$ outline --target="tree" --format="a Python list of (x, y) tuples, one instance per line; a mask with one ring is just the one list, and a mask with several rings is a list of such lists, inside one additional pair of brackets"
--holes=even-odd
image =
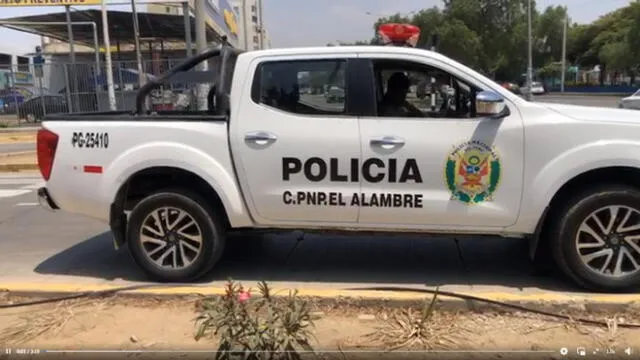
[[(423, 9), (411, 17), (398, 14), (377, 19), (373, 27), (375, 36), (380, 25), (384, 23), (410, 23), (419, 27), (422, 32), (417, 47), (430, 47), (432, 36), (437, 33), (441, 42), (436, 50), (498, 80), (515, 81), (522, 78), (527, 66), (528, 24), (527, 12), (528, 0), (443, 0), (442, 10), (436, 7)], [(549, 6), (540, 14), (532, 0), (533, 56), (534, 67), (540, 69), (538, 73), (551, 77), (559, 74), (559, 64), (561, 60), (564, 22), (567, 18), (567, 48), (566, 54), (569, 64), (584, 67), (600, 66), (603, 81), (606, 69), (628, 73), (633, 79), (640, 66), (640, 0), (635, 0), (627, 6), (607, 14), (590, 24), (571, 24), (565, 6)], [(372, 40), (357, 43), (376, 43)]]

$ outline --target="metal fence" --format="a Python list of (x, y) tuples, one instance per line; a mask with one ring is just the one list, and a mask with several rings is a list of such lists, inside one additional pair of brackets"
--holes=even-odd
[[(107, 79), (104, 63), (98, 68), (95, 62), (59, 63), (53, 62), (44, 64), (41, 69), (34, 69), (32, 65), (29, 72), (15, 66), (0, 66), (0, 126), (5, 126), (11, 122), (21, 125), (31, 125), (49, 114), (100, 111), (110, 111), (110, 106)], [(152, 92), (148, 102), (151, 109), (160, 110), (191, 108), (199, 106), (196, 94), (197, 82), (179, 79)], [(116, 105), (116, 110), (135, 110), (135, 100), (140, 84), (137, 61), (113, 61), (112, 73)], [(153, 61), (147, 60), (143, 61), (143, 81), (158, 76), (185, 60), (183, 59), (166, 59)], [(198, 79), (200, 83), (212, 82), (212, 79)], [(209, 70), (216, 66), (215, 62), (209, 62)]]

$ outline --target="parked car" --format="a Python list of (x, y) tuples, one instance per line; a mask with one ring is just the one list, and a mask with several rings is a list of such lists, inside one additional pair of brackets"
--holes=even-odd
[(64, 113), (68, 112), (68, 108), (66, 100), (64, 96), (50, 94), (52, 95), (37, 96), (27, 100), (18, 106), (18, 119), (24, 119), (28, 122), (33, 122), (40, 121), (44, 116), (49, 114)]
[[(576, 284), (593, 291), (636, 291), (640, 283), (640, 249), (640, 127), (637, 113), (627, 110), (550, 103), (528, 102), (478, 72), (437, 52), (407, 47), (370, 46), (301, 48), (243, 52), (224, 44), (200, 54), (159, 77), (163, 82), (212, 58), (222, 59), (210, 81), (217, 84), (207, 111), (149, 113), (145, 100), (153, 86), (139, 91), (135, 111), (48, 115), (37, 135), (38, 164), (45, 183), (37, 192), (42, 206), (82, 214), (109, 223), (116, 247), (127, 246), (137, 264), (152, 278), (162, 281), (192, 281), (210, 272), (220, 260), (229, 234), (271, 231), (339, 232), (343, 234), (405, 232), (472, 236), (481, 244), (486, 236), (528, 240), (535, 264), (553, 264)], [(447, 74), (458, 87), (459, 100), (469, 98), (474, 106), (454, 106), (432, 115), (397, 103), (403, 110), (388, 116), (379, 111), (378, 99), (383, 90), (382, 72), (435, 69)], [(306, 106), (293, 86), (262, 96), (271, 85), (261, 80), (278, 75), (292, 80), (310, 69), (334, 69), (337, 63), (346, 63), (345, 86), (354, 94), (341, 109)]]
[(631, 95), (622, 99), (621, 100), (619, 104), (619, 108), (630, 109), (640, 110), (640, 90), (638, 90), (638, 91)]
[(327, 103), (344, 102), (345, 98), (345, 92), (343, 88), (338, 86), (331, 86), (325, 93), (325, 99)]
[(514, 94), (521, 95), (522, 93), (519, 86), (515, 83), (506, 82), (508, 83), (503, 83), (502, 86), (506, 89), (514, 93)]
[[(542, 95), (546, 93), (546, 90), (544, 86), (545, 85), (540, 82), (532, 82), (530, 92), (531, 90), (531, 94), (536, 95)], [(522, 93), (525, 94), (529, 92), (529, 89), (527, 85), (526, 85), (521, 88)]]

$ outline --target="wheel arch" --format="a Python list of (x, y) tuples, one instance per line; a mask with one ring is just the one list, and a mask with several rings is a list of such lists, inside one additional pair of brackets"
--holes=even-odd
[(537, 223), (535, 232), (530, 241), (529, 254), (532, 259), (540, 256), (541, 245), (545, 245), (546, 238), (545, 231), (549, 223), (550, 218), (558, 215), (559, 205), (567, 201), (572, 194), (586, 189), (593, 186), (605, 185), (609, 184), (614, 185), (625, 185), (633, 187), (640, 190), (640, 168), (633, 166), (610, 166), (592, 169), (585, 171), (575, 176), (564, 183), (554, 194), (542, 214)]
[(220, 214), (224, 222), (224, 228), (228, 229), (232, 226), (227, 209), (221, 196), (211, 184), (198, 174), (182, 168), (173, 166), (154, 166), (139, 170), (132, 174), (120, 185), (110, 206), (110, 226), (114, 235), (116, 247), (122, 246), (126, 241), (127, 218), (126, 211), (130, 210), (141, 200), (148, 195), (163, 189), (174, 187), (184, 188), (195, 193), (208, 200), (212, 210)]

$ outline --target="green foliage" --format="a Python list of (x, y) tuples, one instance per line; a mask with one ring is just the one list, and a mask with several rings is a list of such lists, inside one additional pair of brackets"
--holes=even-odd
[(313, 335), (310, 329), (314, 326), (308, 303), (297, 296), (297, 291), (291, 291), (286, 298), (274, 298), (268, 285), (264, 282), (258, 283), (259, 296), (251, 296), (251, 290), (245, 290), (242, 285), (229, 280), (226, 286), (225, 295), (205, 300), (202, 305), (202, 309), (196, 320), (198, 328), (194, 339), (199, 340), (204, 337), (218, 337), (219, 342), (215, 360), (228, 360), (235, 356), (247, 360), (259, 360), (284, 359), (293, 360), (301, 358), (300, 351), (314, 353), (310, 341)]
[[(398, 14), (378, 19), (373, 26), (374, 34), (380, 24), (389, 22), (414, 24), (421, 29), (421, 37), (418, 42), (418, 47), (430, 47), (433, 33), (440, 36), (438, 51), (499, 80), (506, 81), (519, 81), (527, 66), (527, 48), (528, 44), (527, 13), (528, 0), (443, 0), (442, 11), (439, 7), (426, 8), (410, 16)], [(565, 6), (549, 6), (541, 12), (537, 11), (534, 0), (532, 12), (533, 59), (534, 67), (540, 69), (540, 73), (550, 75), (560, 73), (554, 64), (561, 63), (564, 22), (567, 21), (567, 44), (566, 54), (568, 66), (592, 67), (599, 64), (604, 69), (634, 73), (640, 65), (640, 0), (635, 0), (627, 6), (607, 14), (590, 24), (571, 24)]]

